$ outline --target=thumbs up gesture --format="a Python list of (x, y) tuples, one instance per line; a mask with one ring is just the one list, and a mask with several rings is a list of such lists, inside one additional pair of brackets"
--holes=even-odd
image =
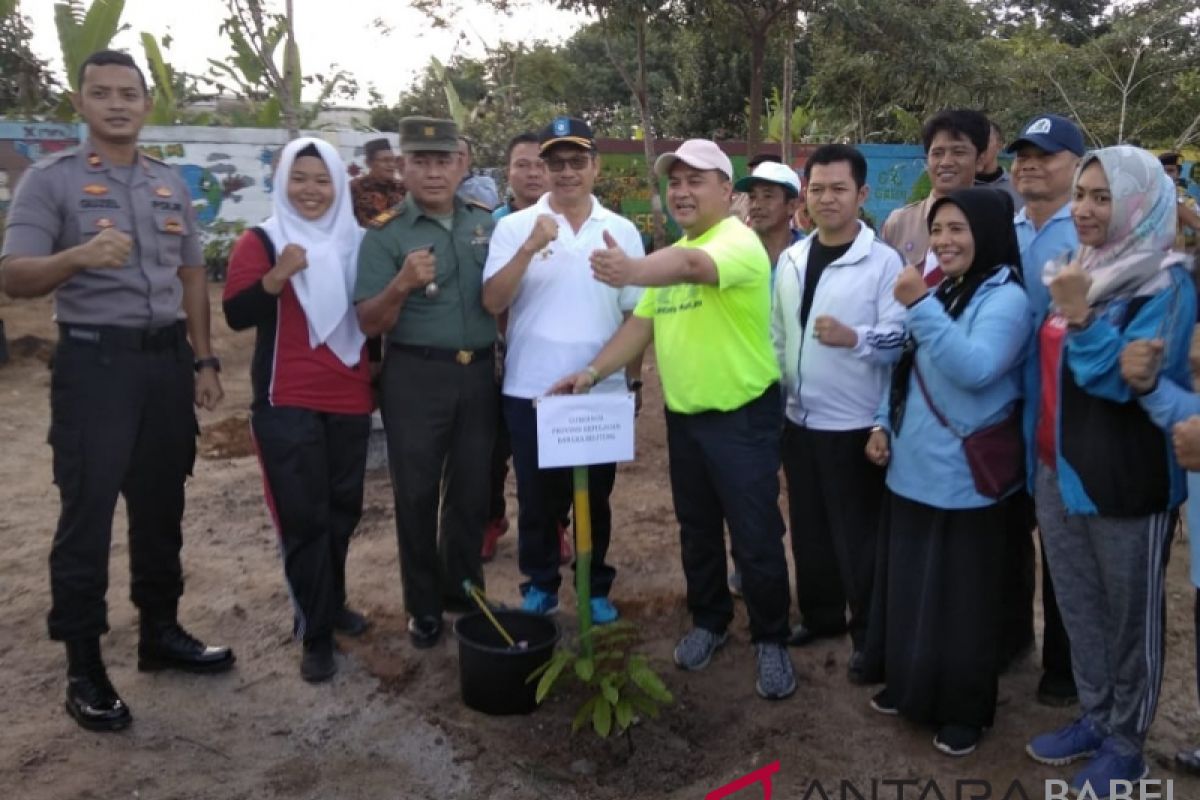
[(621, 248), (609, 232), (605, 229), (603, 236), (605, 248), (594, 250), (590, 258), (594, 278), (607, 285), (616, 288), (621, 288), (635, 282), (636, 261), (628, 256)]

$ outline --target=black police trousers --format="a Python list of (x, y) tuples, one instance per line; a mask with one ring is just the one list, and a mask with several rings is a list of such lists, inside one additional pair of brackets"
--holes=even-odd
[(279, 533), (286, 577), (295, 610), (294, 634), (308, 642), (332, 636), (335, 616), (346, 602), (345, 567), (350, 538), (362, 516), (365, 472), (371, 416), (326, 413), (300, 408), (264, 406), (253, 410), (252, 427), (264, 476), (268, 504)]
[(194, 411), (193, 353), (181, 323), (152, 333), (126, 329), (62, 325), (52, 367), (50, 443), (53, 453), (53, 473), (61, 498), (60, 516), (50, 555), (52, 607), (47, 621), (51, 639), (66, 640), (98, 636), (108, 631), (106, 599), (112, 522), (118, 495), (124, 496), (127, 510), (132, 600), (145, 621), (174, 621), (183, 586), (180, 558), (184, 486), (194, 464), (198, 428)]

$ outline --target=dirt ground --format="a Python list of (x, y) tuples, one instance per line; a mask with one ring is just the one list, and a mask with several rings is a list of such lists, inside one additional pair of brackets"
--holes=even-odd
[[(341, 641), (340, 671), (331, 684), (310, 687), (298, 675), (299, 647), (289, 639), (291, 614), (256, 462), (236, 441), (249, 404), (248, 364), (253, 334), (231, 334), (223, 322), (214, 286), (214, 329), (227, 395), (217, 412), (200, 417), (207, 432), (188, 493), (184, 557), (187, 584), (181, 620), (201, 638), (232, 645), (239, 659), (234, 672), (216, 677), (136, 672), (136, 614), (129, 600), (123, 510), (115, 523), (109, 597), (111, 633), (103, 641), (111, 677), (135, 713), (135, 724), (123, 734), (101, 735), (82, 732), (63, 712), (64, 653), (46, 637), (47, 557), (58, 510), (48, 447), (48, 343), (56, 339), (48, 302), (0, 301), (13, 358), (0, 372), (0, 702), (7, 716), (0, 728), (0, 797), (14, 800), (276, 798), (534, 799), (700, 798), (755, 769), (780, 761), (773, 783), (775, 799), (845, 797), (846, 780), (865, 798), (955, 797), (956, 781), (987, 780), (993, 788), (963, 788), (961, 798), (1042, 797), (1044, 780), (1070, 774), (1034, 765), (1022, 752), (1027, 736), (1070, 720), (1072, 710), (1049, 710), (1033, 703), (1038, 664), (1032, 655), (1002, 679), (997, 725), (971, 757), (952, 761), (933, 750), (930, 731), (872, 713), (867, 703), (873, 689), (849, 686), (843, 674), (850, 643), (842, 639), (791, 652), (802, 683), (787, 702), (767, 703), (754, 696), (752, 651), (741, 604), (730, 643), (701, 674), (680, 673), (669, 662), (674, 641), (688, 626), (675, 523), (669, 494), (659, 386), (651, 373), (638, 433), (638, 461), (621, 467), (615, 494), (612, 560), (620, 571), (613, 600), (642, 629), (642, 645), (678, 700), (660, 719), (637, 726), (630, 742), (568, 734), (575, 702), (559, 697), (529, 717), (491, 718), (466, 709), (458, 698), (457, 643), (450, 637), (432, 651), (415, 651), (406, 640), (388, 479), (382, 471), (368, 475), (365, 518), (352, 545), (348, 570), (351, 602), (371, 615), (375, 629), (360, 641)], [(1200, 798), (1200, 783), (1169, 771), (1175, 750), (1200, 740), (1193, 668), (1192, 600), (1186, 543), (1177, 540), (1169, 575), (1166, 685), (1148, 747), (1154, 777), (1174, 780), (1174, 799)], [(509, 514), (513, 527), (487, 571), (490, 596), (511, 603), (517, 598), (515, 503), (510, 477)], [(575, 625), (572, 594), (565, 589), (559, 621), (569, 633)], [(748, 788), (735, 798), (762, 798), (762, 789)], [(1025, 794), (1008, 793), (1019, 779)]]

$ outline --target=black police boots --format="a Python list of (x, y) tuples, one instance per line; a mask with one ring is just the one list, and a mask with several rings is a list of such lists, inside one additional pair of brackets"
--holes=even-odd
[(108, 678), (101, 656), (99, 637), (94, 637), (66, 642), (68, 661), (68, 680), (65, 707), (70, 716), (84, 729), (92, 731), (115, 731), (127, 728), (133, 719), (129, 709), (117, 694)]
[(140, 636), (138, 648), (138, 670), (145, 672), (172, 669), (196, 673), (212, 673), (226, 671), (234, 665), (235, 657), (230, 648), (207, 646), (192, 636), (174, 620), (143, 620), (140, 626)]

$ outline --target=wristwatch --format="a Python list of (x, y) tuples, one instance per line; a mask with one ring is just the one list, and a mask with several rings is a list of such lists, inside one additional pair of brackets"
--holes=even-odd
[(644, 384), (643, 380), (639, 379), (632, 379), (626, 381), (627, 389), (630, 391), (638, 391), (642, 389)]
[(219, 358), (214, 356), (194, 360), (194, 369), (197, 373), (206, 368), (212, 368), (215, 372), (220, 373), (221, 369), (221, 363)]

